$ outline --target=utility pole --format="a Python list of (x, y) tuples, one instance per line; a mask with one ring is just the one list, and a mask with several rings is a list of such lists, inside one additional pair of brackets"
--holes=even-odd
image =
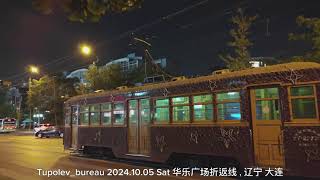
[(269, 26), (270, 20), (268, 17), (266, 20), (266, 35), (267, 37), (271, 35), (269, 31)]
[[(30, 95), (31, 91), (32, 80), (30, 75), (29, 77), (29, 83), (28, 87), (29, 85), (28, 89), (29, 97), (31, 94)], [(29, 119), (32, 120), (32, 109), (30, 105), (29, 106)], [(31, 129), (31, 122), (29, 125), (29, 129)]]
[[(29, 98), (31, 94), (32, 78), (32, 74), (39, 74), (39, 68), (33, 65), (30, 65), (28, 68), (29, 74), (30, 72), (29, 79), (29, 89), (28, 94), (29, 92)], [(33, 122), (32, 117), (32, 109), (29, 103), (29, 117), (32, 122)], [(31, 122), (30, 124), (30, 130), (31, 128)]]
[(55, 77), (57, 76), (53, 76), (53, 90), (54, 104), (54, 115), (55, 125), (57, 126), (58, 125), (57, 120), (57, 111), (56, 113), (57, 110), (56, 105), (57, 97), (56, 99), (57, 95), (56, 97), (56, 92)]

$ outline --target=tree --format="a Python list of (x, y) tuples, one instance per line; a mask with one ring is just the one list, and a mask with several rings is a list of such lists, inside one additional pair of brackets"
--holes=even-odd
[(28, 92), (27, 103), (30, 109), (32, 110), (36, 108), (40, 112), (44, 112), (49, 111), (45, 117), (48, 122), (53, 122), (58, 125), (62, 124), (63, 116), (63, 102), (68, 98), (77, 95), (76, 87), (75, 86), (79, 80), (75, 79), (66, 79), (62, 74), (58, 74), (54, 76), (46, 76), (42, 77), (38, 80), (32, 80), (31, 86)]
[(99, 90), (103, 89), (104, 90), (114, 89), (115, 88), (122, 85), (124, 82), (123, 73), (122, 75), (121, 69), (119, 65), (114, 64), (107, 66), (99, 67), (94, 64), (90, 65), (88, 70), (85, 76), (92, 91)]
[(311, 49), (301, 56), (297, 56), (293, 57), (294, 62), (295, 61), (315, 61), (320, 62), (320, 18), (307, 18), (303, 16), (299, 16), (296, 18), (296, 22), (299, 27), (302, 28), (303, 32), (301, 33), (290, 33), (289, 36), (289, 40), (295, 40), (304, 41), (311, 45)]
[(140, 65), (140, 66), (130, 72), (124, 77), (124, 82), (125, 80), (124, 84), (128, 86), (133, 86), (134, 84), (143, 82), (145, 77), (144, 66), (145, 65)]
[(232, 17), (231, 21), (235, 27), (233, 28), (235, 29), (230, 30), (230, 34), (233, 39), (232, 41), (228, 43), (228, 46), (233, 48), (234, 52), (233, 55), (229, 54), (225, 55), (220, 55), (220, 58), (225, 61), (225, 62), (227, 66), (230, 70), (238, 70), (245, 69), (249, 67), (250, 67), (249, 60), (250, 62), (250, 54), (249, 49), (252, 45), (252, 43), (249, 39), (248, 37), (250, 33), (249, 30), (252, 24), (258, 16), (245, 16), (242, 10), (238, 8), (238, 15)]
[(16, 115), (17, 115), (14, 107), (9, 103), (8, 96), (8, 89), (1, 87), (0, 88), (0, 118), (9, 117), (16, 117)]
[(103, 16), (107, 14), (114, 13), (118, 13), (125, 12), (131, 10), (135, 8), (141, 7), (143, 0), (57, 0), (32, 0), (32, 4), (33, 8), (39, 12), (47, 15), (52, 14), (59, 9), (62, 9), (66, 13), (69, 20), (79, 22), (98, 22), (101, 18)]

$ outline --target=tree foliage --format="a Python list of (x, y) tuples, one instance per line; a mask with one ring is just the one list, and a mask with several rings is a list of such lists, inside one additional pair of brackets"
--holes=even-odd
[(113, 64), (109, 66), (98, 67), (97, 65), (93, 64), (91, 65), (90, 65), (88, 70), (86, 74), (85, 75), (86, 80), (87, 80), (91, 90), (93, 91), (98, 90), (106, 90), (113, 89), (117, 87), (122, 85), (124, 82), (123, 73), (122, 75), (121, 69), (119, 65)]
[(302, 32), (300, 33), (290, 33), (289, 36), (289, 40), (301, 41), (305, 41), (311, 45), (311, 49), (307, 51), (304, 55), (300, 56), (297, 56), (293, 57), (294, 61), (315, 61), (319, 62), (320, 60), (320, 18), (307, 18), (303, 16), (297, 16), (296, 21), (297, 25), (301, 28)]
[(237, 15), (232, 17), (231, 21), (234, 26), (234, 27), (231, 31), (230, 29), (230, 34), (233, 40), (228, 43), (228, 46), (234, 49), (233, 55), (229, 54), (225, 55), (220, 55), (220, 58), (225, 61), (225, 62), (227, 66), (230, 70), (238, 70), (245, 69), (249, 67), (250, 67), (249, 60), (250, 62), (250, 54), (249, 49), (252, 45), (252, 43), (249, 39), (249, 34), (250, 34), (249, 30), (255, 20), (256, 20), (257, 16), (245, 16), (242, 10), (238, 8), (238, 13)]
[(141, 6), (143, 0), (57, 0), (32, 0), (32, 4), (34, 9), (44, 14), (51, 14), (58, 10), (58, 9), (62, 9), (66, 14), (69, 20), (79, 22), (98, 22), (104, 15), (112, 13), (119, 13), (128, 11)]
[(16, 117), (16, 113), (14, 107), (9, 103), (8, 94), (8, 89), (1, 87), (0, 88), (0, 118), (9, 117)]
[(55, 76), (46, 76), (42, 77), (38, 80), (33, 79), (31, 83), (30, 88), (28, 92), (27, 103), (29, 107), (33, 110), (35, 108), (41, 112), (50, 111), (50, 112), (46, 117), (47, 121), (54, 122), (54, 116), (56, 116), (56, 120), (59, 121), (54, 123), (58, 124), (62, 124), (62, 115), (63, 103), (67, 98), (72, 96), (77, 95), (76, 86), (78, 79), (67, 79), (62, 75), (57, 75)]

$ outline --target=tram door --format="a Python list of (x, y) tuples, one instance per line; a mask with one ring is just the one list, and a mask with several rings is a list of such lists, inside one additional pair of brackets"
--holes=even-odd
[(267, 167), (273, 166), (282, 167), (284, 166), (283, 147), (283, 141), (281, 128), (280, 111), (279, 95), (278, 88), (272, 87), (273, 88), (253, 89), (251, 91), (252, 122), (253, 128), (253, 134), (254, 148), (255, 160), (257, 165)]
[(77, 106), (73, 106), (72, 109), (72, 114), (71, 131), (72, 131), (71, 134), (71, 144), (72, 148), (77, 148), (78, 131), (78, 127), (79, 113), (79, 107)]
[(129, 123), (128, 144), (128, 151), (130, 154), (134, 154), (149, 155), (150, 151), (150, 104), (149, 99), (142, 99), (138, 100), (130, 100), (129, 103)]

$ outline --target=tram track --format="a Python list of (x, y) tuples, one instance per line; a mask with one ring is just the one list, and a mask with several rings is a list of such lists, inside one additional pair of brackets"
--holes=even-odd
[(122, 163), (135, 166), (142, 167), (158, 168), (163, 169), (171, 169), (175, 167), (161, 163), (158, 163), (145, 161), (137, 160), (133, 160), (121, 158), (115, 158), (98, 155), (89, 155), (87, 154), (70, 152), (71, 157), (83, 158), (92, 160), (97, 160), (105, 162), (106, 161), (117, 163)]

